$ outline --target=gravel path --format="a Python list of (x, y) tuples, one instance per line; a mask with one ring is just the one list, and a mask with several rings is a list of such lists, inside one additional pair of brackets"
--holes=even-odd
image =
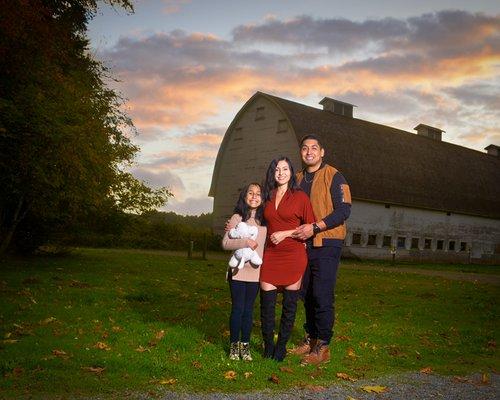
[[(478, 374), (463, 378), (448, 377), (430, 374), (412, 373), (402, 375), (343, 384), (329, 387), (314, 386), (302, 389), (291, 389), (281, 392), (274, 392), (269, 390), (244, 394), (225, 394), (221, 393), (203, 394), (186, 394), (170, 392), (164, 394), (159, 398), (163, 400), (260, 400), (266, 399), (305, 400), (325, 400), (329, 399), (350, 400), (407, 400), (420, 399), (487, 400), (500, 399), (500, 375), (493, 374), (488, 377), (489, 382), (482, 384), (482, 376)], [(361, 386), (386, 386), (386, 391), (382, 393), (368, 393), (362, 390)]]

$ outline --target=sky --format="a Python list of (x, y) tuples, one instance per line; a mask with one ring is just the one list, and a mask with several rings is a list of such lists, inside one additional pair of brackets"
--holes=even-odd
[(227, 128), (240, 108), (258, 90), (319, 108), (319, 101), (326, 96), (356, 105), (354, 117), (412, 132), (420, 122), (444, 130), (442, 140), (480, 151), (490, 144), (500, 145), (500, 1), (438, 0), (429, 1), (383, 0), (379, 1), (293, 0), (242, 1), (236, 0), (136, 0), (134, 14), (102, 4), (89, 26), (92, 54), (106, 65), (117, 80), (108, 82), (126, 99), (123, 106), (139, 132), (132, 139), (141, 149), (131, 173), (155, 187), (168, 186), (175, 195), (162, 210), (191, 215), (212, 212), (213, 200), (207, 195), (219, 146)]

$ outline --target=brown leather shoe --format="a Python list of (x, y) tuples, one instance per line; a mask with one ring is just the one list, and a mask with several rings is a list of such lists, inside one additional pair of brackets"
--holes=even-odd
[(313, 348), (309, 354), (307, 354), (302, 358), (301, 363), (303, 365), (316, 365), (321, 363), (325, 363), (330, 361), (330, 352), (328, 344), (324, 341), (318, 340)]
[(306, 335), (303, 340), (291, 353), (297, 355), (302, 355), (309, 354), (311, 350), (314, 346), (316, 342), (317, 339), (313, 339), (308, 336), (310, 335)]

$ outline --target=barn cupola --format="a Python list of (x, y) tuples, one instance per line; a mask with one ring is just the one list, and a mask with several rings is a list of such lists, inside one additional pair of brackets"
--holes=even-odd
[(445, 131), (438, 128), (423, 124), (419, 124), (414, 128), (412, 129), (416, 130), (418, 135), (424, 136), (438, 141), (442, 141), (442, 133), (445, 132)]
[(334, 113), (334, 114), (341, 115), (353, 118), (353, 107), (357, 107), (355, 105), (327, 97), (325, 97), (318, 103), (323, 106), (323, 110)]
[(486, 147), (485, 146), (485, 150), (487, 151), (487, 154), (497, 157), (500, 157), (500, 146), (499, 146), (491, 144)]

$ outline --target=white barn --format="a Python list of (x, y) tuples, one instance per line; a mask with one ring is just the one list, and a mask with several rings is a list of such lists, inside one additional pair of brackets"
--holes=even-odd
[(320, 103), (323, 109), (307, 106), (258, 91), (245, 103), (228, 128), (219, 150), (214, 169), (209, 195), (214, 198), (214, 231), (222, 232), (224, 223), (231, 214), (240, 189), (249, 182), (262, 180), (271, 159), (280, 155), (287, 155), (292, 160), (296, 169), (301, 167), (298, 145), (301, 137), (312, 132), (320, 137), (326, 148), (325, 160), (340, 170), (350, 184), (353, 202), (343, 254), (367, 258), (390, 258), (390, 247), (397, 247), (397, 257), (424, 260), (500, 263), (500, 167), (499, 146), (489, 145), (485, 153), (441, 141), (442, 130), (421, 124), (416, 127), (417, 134), (362, 120), (353, 117), (353, 105), (325, 97)]

